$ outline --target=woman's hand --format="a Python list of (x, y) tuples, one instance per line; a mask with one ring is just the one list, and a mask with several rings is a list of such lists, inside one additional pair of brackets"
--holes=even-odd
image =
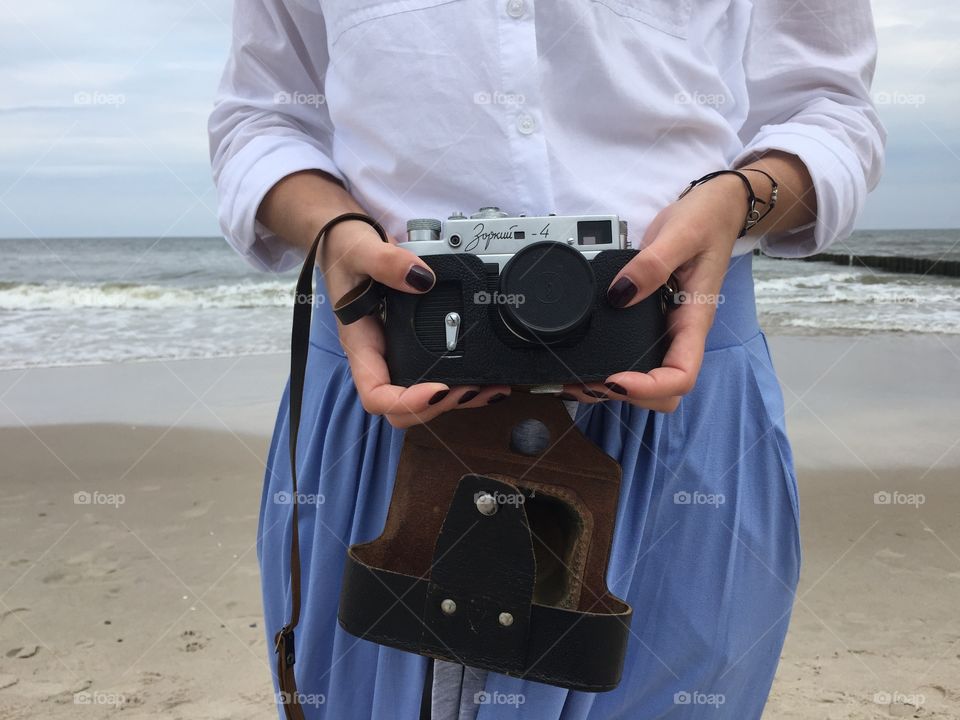
[(657, 291), (674, 273), (685, 301), (670, 311), (668, 318), (669, 347), (662, 365), (648, 373), (622, 372), (610, 376), (605, 383), (565, 386), (564, 392), (583, 402), (597, 402), (607, 399), (621, 400), (656, 411), (671, 412), (678, 407), (681, 397), (693, 390), (702, 362), (706, 337), (713, 322), (718, 298), (734, 243), (743, 225), (747, 206), (747, 192), (740, 179), (732, 175), (722, 175), (697, 187), (659, 213), (647, 229), (642, 244), (643, 249), (615, 278), (608, 291), (609, 302), (618, 307), (629, 307)]
[[(510, 392), (509, 386), (464, 386), (450, 387), (444, 383), (428, 382), (405, 388), (391, 384), (385, 358), (385, 339), (380, 319), (366, 317), (347, 326), (339, 324), (339, 333), (363, 407), (369, 413), (384, 416), (393, 427), (404, 428), (425, 422), (448, 410), (478, 407), (504, 399)], [(361, 221), (348, 221), (336, 225), (322, 241), (318, 263), (325, 278), (329, 301), (335, 302), (347, 292), (370, 277), (391, 288), (410, 293), (423, 293), (433, 286), (436, 277), (419, 257), (397, 245), (394, 241), (383, 243), (372, 227)]]

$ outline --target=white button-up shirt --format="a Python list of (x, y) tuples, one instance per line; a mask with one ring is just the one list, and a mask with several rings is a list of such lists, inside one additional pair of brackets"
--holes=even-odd
[(850, 233), (868, 192), (879, 180), (885, 136), (868, 93), (877, 54), (869, 0), (357, 0), (236, 0), (233, 46), (210, 121), (210, 142), (223, 231), (232, 245), (256, 266), (280, 270), (294, 266), (303, 258), (256, 221), (257, 208), (267, 191), (286, 174), (316, 168), (341, 179), (357, 200), (399, 239), (405, 238), (405, 220), (495, 205), (513, 214), (610, 213), (629, 221), (634, 244), (657, 212), (671, 202), (690, 180), (774, 149), (799, 155), (813, 177), (818, 203), (818, 222), (794, 232), (738, 241), (735, 255), (760, 243), (770, 255), (809, 255)]

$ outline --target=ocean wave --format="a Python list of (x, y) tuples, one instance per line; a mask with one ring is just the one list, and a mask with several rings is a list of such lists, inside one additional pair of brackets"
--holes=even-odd
[(127, 310), (153, 310), (182, 308), (197, 309), (251, 308), (264, 307), (292, 307), (295, 290), (290, 281), (267, 281), (199, 287), (187, 287), (126, 283), (85, 284), (81, 283), (0, 283), (0, 310), (49, 310), (91, 308)]
[(939, 305), (956, 309), (960, 308), (960, 284), (938, 284), (902, 280), (883, 282), (873, 277), (856, 274), (830, 274), (826, 273), (806, 276), (760, 279), (755, 283), (758, 306), (772, 306), (785, 304), (874, 306), (878, 305), (927, 306)]

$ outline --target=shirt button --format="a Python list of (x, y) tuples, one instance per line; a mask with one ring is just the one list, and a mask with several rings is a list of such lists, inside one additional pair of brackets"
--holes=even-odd
[(523, 113), (518, 116), (517, 125), (519, 132), (525, 135), (529, 135), (536, 131), (536, 121), (530, 114)]
[(507, 12), (510, 17), (515, 18), (519, 18), (523, 16), (525, 9), (525, 4), (524, 0), (508, 0), (507, 5)]

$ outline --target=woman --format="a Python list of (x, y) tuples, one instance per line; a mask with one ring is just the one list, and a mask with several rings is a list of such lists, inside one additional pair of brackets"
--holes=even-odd
[[(670, 345), (663, 367), (648, 374), (621, 372), (601, 383), (566, 387), (580, 428), (624, 468), (619, 513), (608, 575), (610, 590), (634, 606), (634, 618), (622, 684), (613, 692), (591, 695), (438, 663), (432, 685), (433, 719), (758, 718), (762, 713), (789, 620), (800, 564), (796, 483), (784, 428), (782, 399), (752, 301), (751, 248), (780, 256), (810, 255), (848, 234), (881, 169), (884, 135), (868, 95), (876, 48), (868, 0), (686, 0), (559, 0), (542, 4), (531, 0), (236, 0), (233, 46), (209, 129), (223, 232), (241, 255), (266, 270), (294, 268), (324, 223), (346, 211), (367, 212), (400, 241), (406, 220), (495, 204), (512, 213), (612, 213), (628, 220), (641, 253), (610, 286), (608, 297), (619, 308), (641, 301), (675, 272), (688, 301), (671, 314)], [(434, 280), (426, 264), (397, 244), (382, 244), (369, 224), (341, 222), (324, 239), (319, 262), (329, 300), (315, 310), (298, 458), (302, 494), (322, 501), (301, 506), (300, 534), (304, 613), (297, 631), (296, 674), (307, 719), (419, 718), (426, 659), (352, 638), (335, 625), (345, 546), (380, 534), (405, 428), (449, 411), (480, 407), (508, 396), (510, 387), (390, 386), (381, 328), (372, 316), (346, 327), (335, 323), (329, 304), (369, 276), (405, 292), (425, 292)], [(274, 499), (289, 488), (287, 401), (284, 395), (271, 448), (262, 503), (259, 545), (268, 640), (282, 627), (289, 609), (289, 506)], [(675, 199), (690, 180), (731, 167), (744, 175), (722, 174)], [(765, 218), (752, 228), (746, 216), (751, 189)]]

